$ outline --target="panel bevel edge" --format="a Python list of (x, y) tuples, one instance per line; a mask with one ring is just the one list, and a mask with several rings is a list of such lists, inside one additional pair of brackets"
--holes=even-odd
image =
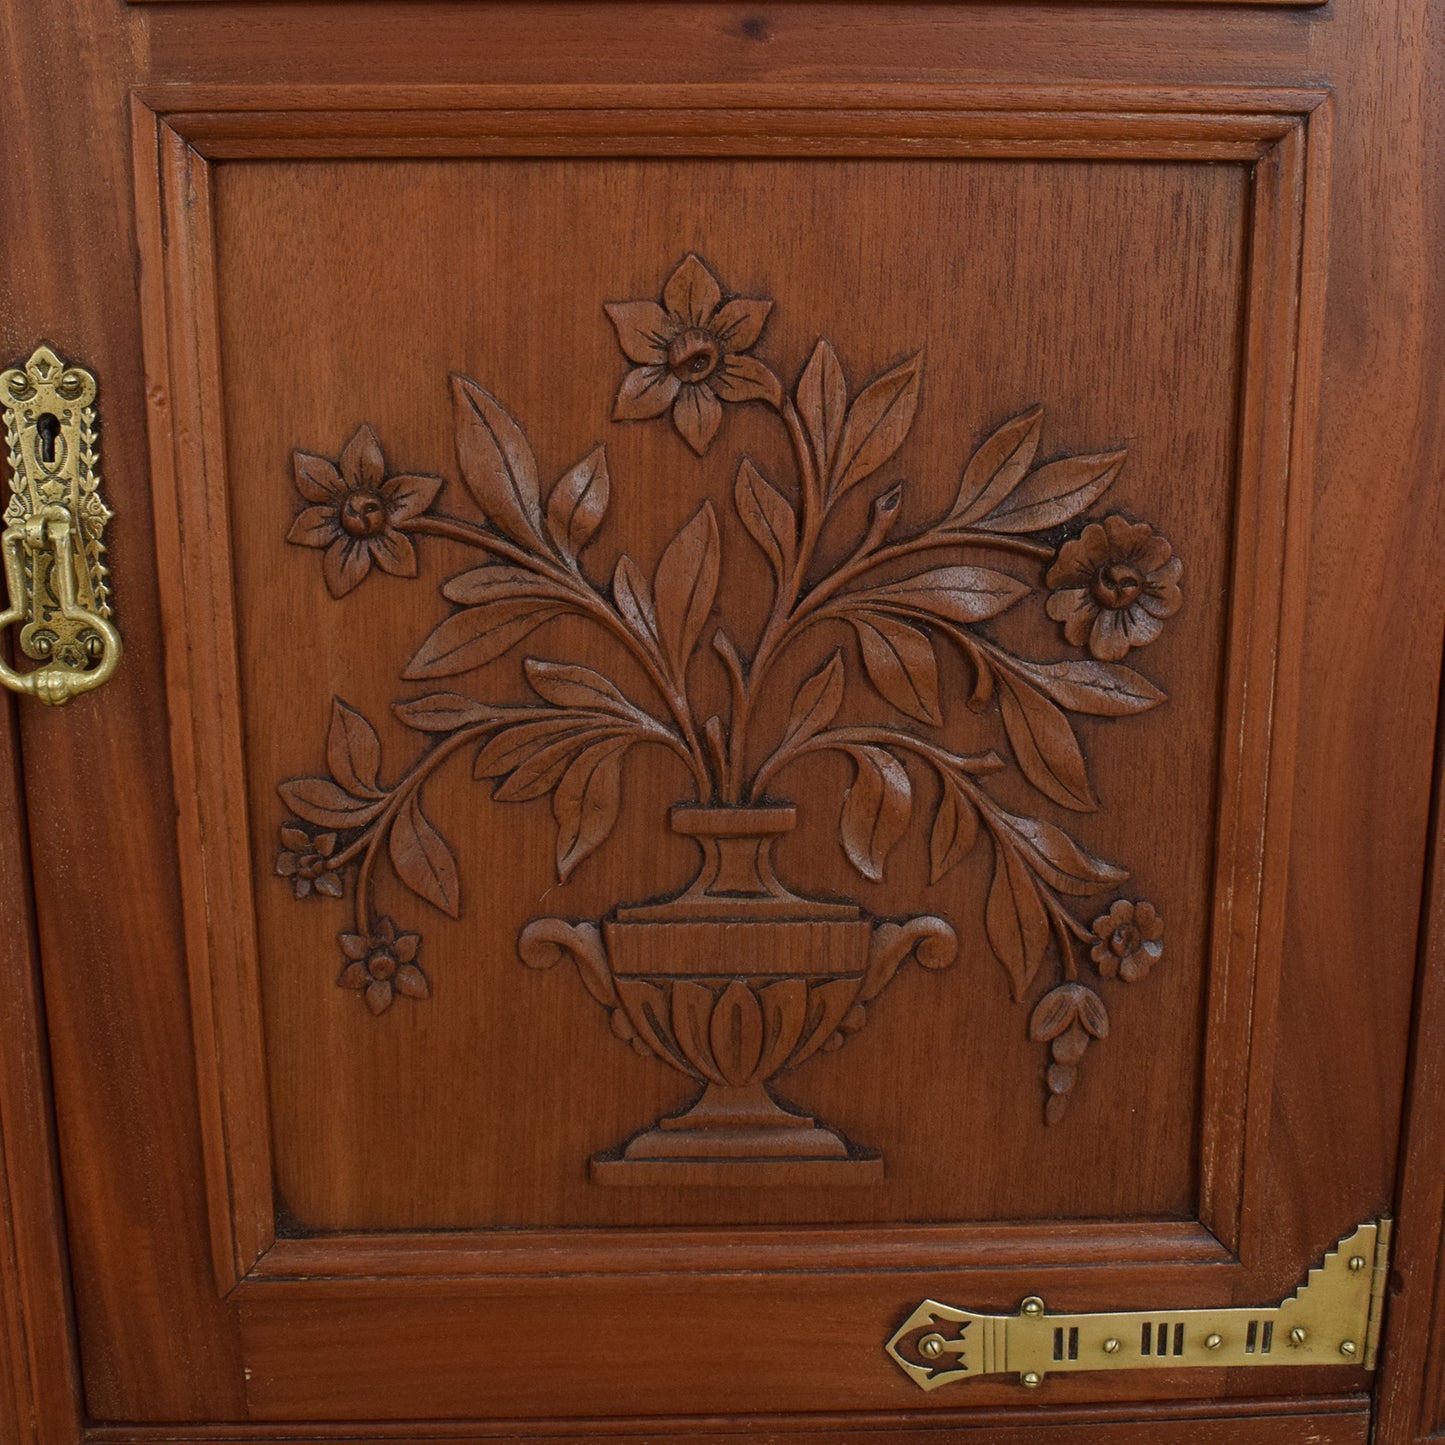
[[(1298, 653), (1300, 617), (1294, 617), (1289, 638), (1277, 629), (1287, 620), (1280, 610), (1285, 574), (1300, 575), (1307, 524), (1307, 451), (1301, 437), (1313, 429), (1313, 421), (1292, 431), (1299, 448), (1291, 454), (1291, 414), (1300, 404), (1299, 380), (1306, 379), (1299, 302), (1308, 242), (1312, 277), (1321, 274), (1317, 254), (1323, 223), (1305, 227), (1306, 195), (1319, 193), (1325, 176), (1325, 151), (1304, 143), (1312, 128), (1319, 134), (1328, 111), (1328, 93), (1321, 90), (1205, 90), (1150, 87), (1117, 91), (1115, 97), (1140, 107), (1112, 117), (1136, 138), (1152, 128), (1166, 130), (1183, 115), (1192, 121), (1205, 117), (1225, 130), (1193, 132), (1183, 140), (1171, 134), (1162, 152), (1181, 161), (1216, 159), (1221, 132), (1232, 147), (1246, 139), (1253, 149), (1229, 155), (1238, 161), (1244, 153), (1255, 160), (1256, 191), (1250, 224), (1249, 315), (1242, 386), (1240, 500), (1251, 501), (1245, 442), (1248, 417), (1260, 415), (1265, 432), (1258, 445), (1275, 467), (1266, 499), (1289, 522), (1272, 579), (1266, 564), (1264, 582), (1270, 587), (1276, 628), (1252, 629), (1258, 568), (1247, 576), (1251, 606), (1241, 605), (1242, 590), (1232, 591), (1226, 698), (1257, 696), (1262, 678), (1267, 699), (1278, 672), (1287, 676), (1289, 659)], [(383, 122), (397, 128), (422, 101), (436, 96), (425, 87), (367, 89), (365, 99), (375, 105), (390, 95), (405, 103), (401, 109), (373, 111), (311, 109), (344, 93), (358, 104), (362, 98), (350, 87), (225, 87), (225, 100), (238, 110), (194, 110), (217, 102), (217, 92), (165, 87), (137, 93), (137, 113), (147, 115), (166, 156), (160, 168), (160, 203), (167, 208), (149, 244), (165, 263), (164, 338), (173, 359), (181, 353), (198, 381), (213, 389), (219, 385), (214, 297), (206, 287), (214, 285), (214, 239), (210, 232), (208, 169), (201, 149), (214, 156), (229, 138), (244, 137), (246, 145), (236, 153), (256, 158), (301, 156), (320, 159), (330, 156), (337, 131), (361, 115), (370, 123)], [(240, 963), (250, 977), (251, 997), (225, 971), (200, 961), (216, 945), (210, 930), (194, 929), (193, 987), (215, 1004), (217, 987), (232, 986), (238, 1002), (247, 1003), (243, 1025), (196, 1008), (198, 1066), (205, 1076), (208, 1057), (218, 1061), (209, 1084), (210, 1110), (205, 1133), (218, 1275), (227, 1289), (244, 1276), (272, 1244), (269, 1135), (265, 1132), (265, 1072), (253, 941), (254, 899), (245, 910), (245, 929), (252, 947), (240, 949)], [(1267, 1120), (1265, 1108), (1249, 1109), (1249, 1100), (1267, 1099), (1277, 975), (1257, 971), (1261, 936), (1272, 929), (1276, 954), (1283, 898), (1267, 914), (1257, 913), (1242, 963), (1237, 948), (1226, 949), (1210, 969), (1210, 1022), (1206, 1040), (1205, 1124), (1201, 1142), (1201, 1228), (1217, 1237), (1228, 1257), (1237, 1257), (1252, 1175), (1245, 1168), (1246, 1133), (1251, 1157), (1262, 1164)], [(191, 578), (167, 583), (167, 628), (179, 655), (185, 655), (188, 610), (198, 596), (208, 604), (214, 633), (226, 641), (225, 669), (218, 692), (235, 700), (237, 685), (232, 585), (223, 475), (216, 460), (205, 460), (208, 438), (219, 452), (219, 396), (209, 396), (210, 413), (217, 425), (206, 427), (207, 406), (177, 388), (173, 394), (191, 408), (190, 430), (197, 474), (206, 478), (222, 527), (209, 530), (211, 548), (189, 547), (206, 570), (199, 583)], [(1059, 87), (877, 87), (880, 96), (900, 90), (916, 104), (945, 95), (956, 120), (1003, 119), (995, 110), (986, 117), (977, 113), (984, 102), (991, 111), (1008, 94), (1041, 135), (1066, 139), (1082, 118), (1099, 121), (1098, 109), (1077, 112), (1043, 106), (1043, 100), (1060, 103)], [(1254, 706), (1263, 728), (1248, 757), (1262, 767), (1254, 836), (1262, 843), (1266, 829), (1274, 837), (1288, 829), (1287, 787), (1265, 787), (1265, 780), (1285, 777), (1292, 764), (1293, 724), (1287, 698), (1276, 700), (1272, 732), (1269, 706)], [(688, 119), (669, 133), (703, 137), (711, 120), (699, 101), (739, 103), (741, 96), (771, 96), (768, 86), (709, 87), (706, 97), (674, 87), (625, 87), (609, 90), (609, 100), (657, 103), (669, 94)], [(194, 710), (191, 680), (181, 675), (173, 686), (173, 730), (180, 774), (198, 782), (185, 715), (188, 704)], [(178, 491), (176, 477), (190, 473), (167, 465), (160, 468), (175, 495), (179, 510), (169, 518), (158, 509), (158, 542), (180, 575), (185, 560), (176, 546), (177, 525), (183, 538), (185, 496)], [(556, 87), (507, 87), (489, 91), (440, 86), (454, 96), (525, 109), (528, 96), (558, 103)], [(811, 109), (829, 99), (838, 107), (846, 93), (837, 88), (793, 89), (794, 105), (768, 113), (772, 126), (815, 112)], [(210, 301), (209, 332), (182, 336), (178, 309), (196, 283), (195, 271), (201, 273), (203, 294)], [(1221, 1029), (1236, 1028), (1249, 1066), (1240, 1098), (1240, 1069), (1221, 1069), (1212, 1044)], [(225, 1034), (237, 1035), (247, 1054), (239, 1061), (251, 1079), (252, 1101), (263, 1115), (259, 1133), (246, 1103), (246, 1085), (228, 1085), (232, 1057)], [(206, 869), (200, 855), (205, 803), (197, 791), (197, 808), (182, 814), (183, 843), (195, 843), (197, 878), (227, 871)], [(157, 440), (168, 435), (167, 377), (155, 377), (152, 384), (153, 450), (164, 451)], [(541, 138), (552, 154), (573, 153), (565, 126)], [(1026, 160), (1036, 153), (1010, 135), (986, 154), (1009, 153)], [(221, 1222), (241, 1201), (255, 1212), (248, 1224), (225, 1230)], [(1284, 877), (1283, 844), (1273, 844), (1265, 855), (1271, 879)], [(1266, 181), (1277, 171), (1289, 194), (1261, 206)], [(1220, 839), (1226, 838), (1229, 771), (1221, 768)], [(1065, 153), (1114, 155), (1107, 140), (1097, 139)], [(244, 772), (237, 708), (231, 749), (236, 773)], [(571, 91), (572, 105), (555, 113), (565, 119), (588, 113), (587, 103)], [(234, 849), (231, 877), (249, 877), (249, 856)], [(486, 142), (490, 110), (469, 110), (463, 118), (480, 127)], [(178, 206), (172, 193), (178, 184), (193, 187), (197, 204)], [(1267, 1048), (1251, 1048), (1244, 1032), (1258, 1030), (1266, 1023)], [(1245, 849), (1234, 871), (1248, 871), (1260, 848)], [(1236, 525), (1236, 541), (1248, 535), (1249, 510), (1243, 507)], [(239, 1161), (231, 1158), (234, 1141), (245, 1134), (250, 1144)], [(271, 124), (279, 115), (284, 122), (276, 134), (250, 124), (258, 119)], [(1222, 1071), (1234, 1095), (1208, 1086)], [(147, 196), (141, 167), (137, 170), (138, 197), (144, 210)], [(282, 1269), (293, 1245), (284, 1241), (274, 1265)], [(1275, 234), (1262, 243), (1261, 213), (1268, 217)], [(1228, 715), (1225, 738), (1236, 736), (1239, 714)], [(204, 777), (209, 790), (224, 790), (224, 782), (209, 772)], [(186, 888), (188, 921), (195, 911), (192, 899), (207, 896)], [(1214, 949), (1226, 934), (1216, 916)], [(154, 281), (149, 295), (148, 324), (157, 298)], [(872, 120), (900, 112), (881, 107)], [(794, 139), (794, 153), (814, 153)], [(173, 233), (163, 241), (160, 234), (168, 220)], [(176, 425), (177, 449), (187, 428)], [(1259, 320), (1268, 302), (1272, 322)], [(199, 658), (202, 668), (216, 660), (209, 655)], [(1254, 647), (1253, 658), (1241, 660), (1247, 646)], [(1269, 903), (1271, 890), (1262, 886), (1260, 896)], [(1230, 973), (1243, 968), (1242, 986)], [(1122, 152), (1122, 158), (1135, 158), (1147, 152)], [(272, 109), (283, 97), (292, 107)], [(1216, 902), (1229, 891), (1216, 886)], [(1237, 583), (1243, 570), (1236, 551)], [(1216, 853), (1216, 870), (1224, 854), (1222, 846)], [(846, 95), (856, 108), (857, 91)], [(908, 154), (928, 153), (912, 145)], [(1218, 109), (1208, 110), (1203, 103), (1212, 100)], [(561, 1237), (576, 1231), (547, 1231)], [(1313, 400), (1304, 398), (1312, 419)], [(1246, 101), (1261, 108), (1245, 112)], [(1259, 352), (1269, 365), (1255, 362)]]
[[(1201, 1220), (1249, 1266), (1254, 1263), (1265, 1240), (1252, 1225), (1251, 1201), (1260, 1197), (1266, 1162), (1287, 884), (1299, 702), (1297, 677), (1304, 632), (1304, 580), (1307, 563), (1322, 327), (1331, 101), (1322, 91), (1316, 103), (1255, 167), (1240, 416), (1239, 473), (1221, 783), (1207, 1039), (1223, 1039), (1223, 1050), (1205, 1044)], [(1244, 1109), (1234, 1109), (1228, 1094), (1240, 1075), (1245, 1076)]]
[(720, 1240), (718, 1229), (705, 1226), (665, 1230), (604, 1228), (513, 1230), (475, 1233), (353, 1234), (276, 1241), (241, 1288), (355, 1280), (402, 1280), (430, 1290), (440, 1280), (531, 1275), (689, 1273), (694, 1274), (957, 1270), (996, 1272), (1096, 1267), (1164, 1272), (1201, 1267), (1234, 1268), (1238, 1262), (1216, 1238), (1194, 1222), (1128, 1221), (1116, 1223), (1009, 1225), (892, 1225), (884, 1232), (872, 1226), (734, 1227)]
[(187, 962), (213, 1264), (220, 1292), (228, 1293), (275, 1238), (269, 1132), (252, 903), (236, 907), (235, 890), (250, 887), (249, 835), (244, 808), (235, 806), (243, 760), (239, 730), (238, 684), (218, 388), (209, 167), (193, 149), (137, 99), (133, 104), (133, 149), (148, 417), (173, 764)]

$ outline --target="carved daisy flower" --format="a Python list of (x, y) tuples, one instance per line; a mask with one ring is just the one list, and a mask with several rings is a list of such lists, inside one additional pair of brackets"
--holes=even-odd
[(379, 1015), (390, 1008), (397, 993), (415, 999), (428, 998), (430, 990), (425, 976), (415, 962), (420, 943), (420, 934), (398, 933), (390, 917), (380, 917), (370, 935), (344, 933), (337, 937), (347, 962), (338, 980), (339, 986), (361, 992), (372, 1015)]
[(1092, 945), (1091, 955), (1100, 975), (1106, 978), (1121, 977), (1128, 983), (1144, 979), (1162, 956), (1163, 921), (1152, 904), (1146, 901), (1133, 902), (1118, 898), (1107, 912), (1096, 919), (1092, 926), (1097, 942)]
[(697, 255), (689, 254), (665, 284), (661, 305), (651, 301), (611, 302), (604, 307), (613, 323), (623, 352), (637, 365), (622, 379), (613, 414), (613, 420), (642, 420), (660, 416), (671, 406), (674, 427), (698, 455), (705, 454), (721, 423), (722, 402), (764, 401), (777, 408), (781, 403), (781, 385), (771, 369), (747, 353), (758, 340), (773, 303), (763, 299), (735, 297), (724, 303), (719, 283)]
[(1145, 523), (1132, 524), (1122, 515), (1112, 514), (1085, 527), (1079, 537), (1064, 544), (1045, 581), (1053, 591), (1045, 606), (1049, 617), (1063, 624), (1066, 638), (1073, 646), (1085, 646), (1098, 660), (1119, 661), (1130, 649), (1151, 643), (1161, 632), (1164, 620), (1178, 611), (1182, 601), (1179, 581), (1183, 567), (1167, 539)]
[(428, 510), (441, 485), (441, 478), (427, 475), (386, 475), (384, 458), (376, 433), (364, 423), (347, 443), (337, 465), (326, 458), (299, 451), (292, 453), (297, 490), (311, 505), (297, 516), (286, 539), (296, 545), (326, 549), (323, 570), (328, 589), (337, 599), (352, 590), (368, 575), (373, 564), (394, 576), (413, 577), (417, 574), (416, 549), (400, 527)]

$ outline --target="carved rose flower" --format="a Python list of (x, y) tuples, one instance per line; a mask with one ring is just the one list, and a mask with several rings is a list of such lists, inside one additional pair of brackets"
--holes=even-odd
[(398, 933), (391, 918), (381, 916), (371, 934), (342, 933), (338, 938), (346, 963), (338, 980), (338, 986), (362, 992), (366, 1004), (373, 1015), (380, 1015), (389, 1009), (398, 993), (413, 999), (428, 998), (430, 990), (426, 977), (414, 961), (420, 945), (420, 934)]
[(310, 833), (300, 825), (287, 823), (280, 828), (281, 848), (278, 852), (275, 868), (276, 875), (290, 879), (296, 898), (306, 898), (314, 891), (332, 897), (341, 897), (344, 891), (341, 878), (329, 862), (337, 840), (335, 832)]
[(1106, 978), (1122, 977), (1127, 982), (1139, 981), (1146, 977), (1162, 955), (1163, 922), (1153, 905), (1146, 901), (1132, 902), (1120, 898), (1114, 902), (1108, 911), (1093, 922), (1093, 931), (1099, 941), (1092, 946), (1091, 955), (1101, 975)]
[(1045, 579), (1052, 592), (1045, 606), (1049, 617), (1063, 624), (1066, 638), (1073, 646), (1086, 646), (1097, 659), (1120, 661), (1131, 648), (1146, 645), (1159, 636), (1164, 620), (1179, 610), (1182, 600), (1179, 584), (1182, 567), (1168, 540), (1145, 523), (1135, 524), (1115, 513), (1098, 522), (1090, 523), (1077, 538), (1065, 543)]
[(299, 513), (286, 538), (295, 545), (326, 549), (323, 571), (331, 595), (340, 598), (357, 586), (375, 565), (393, 576), (412, 577), (418, 572), (415, 548), (401, 526), (427, 511), (442, 484), (439, 477), (424, 475), (386, 475), (383, 453), (373, 429), (364, 423), (345, 446), (338, 463), (299, 450), (293, 453), (295, 484), (302, 497), (314, 504)]
[(697, 454), (704, 455), (720, 426), (723, 402), (765, 401), (777, 408), (781, 402), (781, 385), (771, 369), (747, 353), (758, 339), (773, 304), (770, 300), (736, 297), (724, 302), (718, 281), (696, 255), (689, 254), (666, 283), (661, 304), (646, 300), (606, 304), (622, 350), (637, 365), (622, 379), (613, 414), (614, 420), (642, 420), (660, 416), (671, 406), (674, 426)]

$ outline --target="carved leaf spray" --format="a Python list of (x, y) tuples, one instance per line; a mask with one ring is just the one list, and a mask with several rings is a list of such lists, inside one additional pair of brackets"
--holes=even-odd
[[(854, 772), (840, 805), (839, 840), (853, 868), (875, 882), (911, 819), (919, 774), (937, 781), (929, 850), (934, 883), (988, 840), (993, 858), (984, 931), (1020, 1002), (1051, 958), (1062, 978), (1034, 1004), (1028, 1034), (1049, 1049), (1045, 1120), (1059, 1120), (1089, 1044), (1108, 1035), (1109, 1017), (1099, 991), (1083, 982), (1082, 949), (1101, 978), (1141, 981), (1162, 955), (1162, 921), (1151, 903), (1118, 897), (1088, 925), (1075, 916), (1076, 901), (1113, 891), (1129, 877), (1047, 820), (1006, 811), (986, 782), (1008, 766), (1000, 752), (958, 753), (944, 741), (936, 647), (957, 647), (975, 678), (969, 708), (995, 718), (1015, 769), (1047, 801), (1080, 814), (1098, 807), (1069, 714), (1115, 717), (1152, 710), (1166, 695), (1121, 659), (1155, 639), (1179, 606), (1181, 565), (1164, 536), (1115, 512), (1059, 540), (1116, 480), (1125, 452), (1068, 456), (1036, 467), (1043, 413), (1037, 405), (1001, 425), (973, 454), (949, 512), (916, 532), (896, 533), (903, 484), (884, 485), (841, 554), (823, 561), (818, 544), (840, 499), (882, 472), (909, 434), (918, 400), (922, 358), (912, 356), (852, 394), (833, 348), (820, 340), (789, 396), (773, 371), (753, 354), (773, 302), (724, 295), (706, 265), (690, 254), (667, 281), (661, 299), (606, 306), (627, 359), (613, 420), (640, 421), (666, 416), (699, 456), (713, 444), (727, 404), (762, 403), (786, 426), (796, 475), (784, 489), (740, 458), (732, 497), (739, 521), (772, 569), (772, 610), (749, 648), (722, 626), (704, 638), (717, 601), (722, 540), (711, 500), (666, 545), (651, 578), (624, 552), (608, 585), (592, 581), (579, 559), (607, 516), (610, 482), (602, 445), (544, 490), (527, 436), (498, 401), (469, 378), (451, 377), (459, 473), (480, 520), (434, 512), (441, 478), (388, 473), (376, 434), (362, 425), (335, 461), (297, 450), (294, 480), (306, 503), (287, 540), (323, 551), (325, 582), (339, 598), (372, 572), (416, 576), (415, 536), (446, 537), (486, 556), (440, 589), (456, 607), (421, 644), (402, 676), (424, 682), (482, 669), (563, 613), (589, 618), (643, 669), (651, 691), (637, 698), (593, 668), (528, 656), (523, 664), (536, 703), (500, 706), (455, 691), (433, 691), (393, 705), (398, 718), (432, 743), (394, 783), (382, 782), (380, 739), (362, 714), (335, 699), (326, 747), (329, 776), (292, 778), (278, 789), (289, 810), (276, 867), (297, 892), (342, 898), (353, 876), (355, 931), (342, 932), (340, 986), (357, 991), (373, 1014), (430, 994), (416, 935), (376, 911), (376, 870), (383, 857), (408, 890), (454, 918), (459, 912), (458, 864), (420, 805), (423, 788), (455, 754), (506, 803), (551, 798), (562, 881), (608, 838), (618, 816), (623, 765), (645, 743), (674, 753), (692, 782), (669, 822), (701, 851), (699, 874), (682, 894), (664, 903), (620, 907), (604, 921), (532, 920), (518, 938), (523, 962), (542, 969), (569, 957), (620, 1038), (698, 1081), (695, 1104), (593, 1160), (593, 1178), (608, 1182), (793, 1183), (878, 1179), (882, 1160), (775, 1099), (772, 1077), (862, 1028), (868, 1007), (910, 957), (934, 970), (953, 962), (957, 938), (943, 918), (873, 921), (858, 906), (798, 896), (776, 877), (771, 849), (796, 818), (774, 789), (791, 764), (810, 753), (841, 752)], [(845, 624), (871, 686), (911, 727), (845, 722), (845, 652), (828, 651), (798, 689), (779, 737), (761, 737), (755, 705), (785, 653), (820, 642), (823, 623)], [(1078, 655), (1051, 662), (1020, 657), (991, 638), (985, 625), (1036, 591)], [(729, 683), (728, 714), (696, 717), (690, 678), (709, 650)]]

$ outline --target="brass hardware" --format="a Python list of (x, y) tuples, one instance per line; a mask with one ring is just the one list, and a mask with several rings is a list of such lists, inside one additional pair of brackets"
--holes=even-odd
[(1063, 1315), (1047, 1313), (1041, 1298), (1028, 1296), (1015, 1315), (983, 1315), (928, 1300), (914, 1310), (885, 1346), (889, 1355), (924, 1391), (971, 1377), (1014, 1372), (1024, 1387), (1037, 1388), (1048, 1372), (1268, 1365), (1348, 1364), (1373, 1370), (1378, 1347), (1391, 1233), (1390, 1219), (1362, 1225), (1330, 1252), (1296, 1292), (1277, 1306)]
[(16, 671), (0, 658), (0, 684), (55, 706), (110, 679), (121, 657), (121, 639), (111, 621), (102, 535), (111, 514), (99, 493), (94, 377), (82, 368), (69, 366), (42, 344), (23, 367), (0, 372), (0, 390), (12, 495), (2, 517), (6, 525), (0, 536), (9, 604), (0, 617), (0, 630), (20, 622), (19, 651), (40, 665), (26, 672)]

